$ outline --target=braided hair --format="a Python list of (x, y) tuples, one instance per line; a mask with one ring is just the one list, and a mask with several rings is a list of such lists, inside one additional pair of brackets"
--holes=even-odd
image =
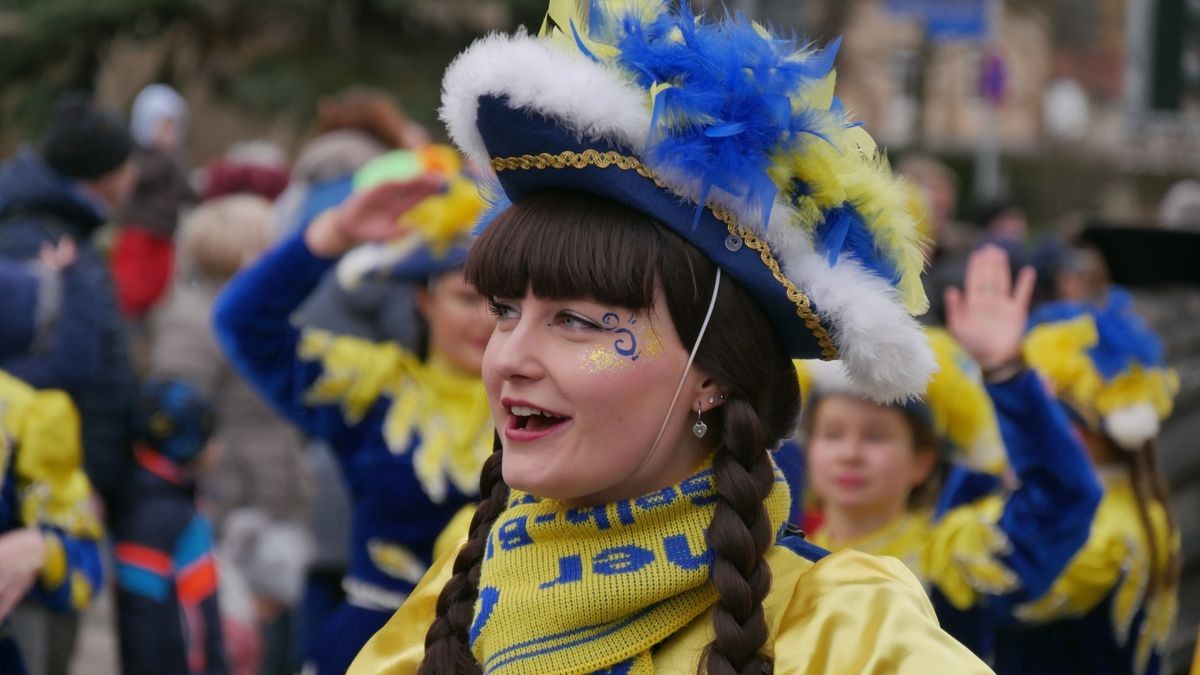
[[(727, 391), (724, 405), (714, 410), (709, 425), (715, 427), (714, 467), (717, 501), (707, 538), (713, 553), (712, 582), (719, 596), (713, 609), (714, 638), (702, 656), (699, 671), (718, 674), (770, 672), (772, 664), (763, 602), (772, 580), (764, 557), (775, 538), (764, 504), (775, 478), (767, 451), (792, 432), (799, 409), (799, 390), (792, 363), (777, 341), (768, 320), (753, 299), (732, 280), (722, 280), (712, 318), (694, 363)], [(494, 221), (474, 245), (464, 273), (484, 296), (522, 297), (528, 290), (541, 297), (590, 298), (602, 303), (635, 310), (652, 307), (656, 287), (664, 290), (670, 315), (682, 342), (690, 346), (698, 337), (717, 269), (700, 251), (648, 216), (612, 201), (582, 193), (558, 190), (537, 193), (514, 204)], [(483, 555), (491, 527), (504, 508), (509, 489), (502, 479), (502, 451), (498, 437), (494, 452), (484, 465), (480, 484), (483, 501), (471, 524), (469, 538), (454, 562), (453, 575), (438, 598), (436, 618), (426, 635), (425, 656), (419, 671), (424, 674), (481, 673), (468, 644)]]

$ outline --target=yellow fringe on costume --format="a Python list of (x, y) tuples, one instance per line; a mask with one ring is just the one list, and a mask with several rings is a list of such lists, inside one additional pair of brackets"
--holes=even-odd
[(493, 449), (494, 429), (485, 390), (480, 378), (462, 375), (434, 354), (425, 362), (393, 343), (381, 343), (309, 329), (302, 333), (297, 352), (301, 360), (320, 361), (324, 371), (305, 395), (308, 405), (340, 405), (348, 423), (357, 424), (382, 395), (391, 400), (382, 431), (388, 447), (395, 455), (414, 451), (414, 470), (426, 493), (435, 503), (443, 501), (451, 484), (466, 495), (478, 492), (479, 468)]
[(996, 595), (1014, 591), (1020, 586), (1017, 576), (997, 558), (1008, 551), (1009, 543), (997, 525), (1004, 501), (993, 497), (951, 511), (935, 523), (929, 510), (907, 513), (881, 529), (863, 537), (834, 543), (822, 529), (811, 536), (812, 542), (830, 550), (852, 549), (875, 555), (895, 557), (904, 562), (926, 586), (936, 586), (957, 609), (964, 610), (974, 606), (981, 595)]
[[(1112, 629), (1119, 645), (1127, 644), (1129, 639), (1136, 639), (1135, 672), (1143, 672), (1154, 646), (1161, 653), (1165, 648), (1177, 610), (1177, 588), (1159, 588), (1154, 598), (1147, 595), (1151, 574), (1161, 578), (1167, 573), (1168, 552), (1180, 550), (1179, 538), (1169, 532), (1165, 510), (1156, 502), (1146, 504), (1147, 513), (1159, 557), (1157, 569), (1150, 568), (1149, 540), (1141, 523), (1136, 494), (1123, 467), (1100, 472), (1106, 493), (1096, 513), (1089, 539), (1046, 595), (1032, 603), (1019, 607), (1015, 614), (1021, 621), (1034, 624), (1085, 615), (1098, 605), (1115, 588), (1111, 614)], [(1145, 607), (1150, 610), (1138, 635), (1131, 636), (1130, 628), (1137, 612)]]

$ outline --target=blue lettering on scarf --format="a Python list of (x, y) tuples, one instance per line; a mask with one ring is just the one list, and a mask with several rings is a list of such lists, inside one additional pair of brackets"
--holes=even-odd
[(608, 530), (611, 526), (605, 506), (597, 506), (586, 508), (575, 508), (569, 509), (566, 513), (566, 518), (568, 522), (577, 525), (585, 524), (594, 519), (598, 530)]
[(480, 604), (480, 608), (469, 630), (469, 643), (473, 645), (492, 614), (499, 598), (500, 592), (497, 588), (490, 586), (481, 587), (478, 594)]
[(541, 524), (550, 523), (554, 521), (557, 516), (557, 512), (551, 512), (536, 516), (534, 520), (535, 524)]
[(632, 668), (636, 659), (631, 659), (603, 670), (596, 671), (593, 675), (628, 675), (632, 672)]
[(489, 560), (493, 558), (495, 552), (494, 545), (494, 537), (489, 536), (486, 543), (485, 552), (485, 559)]
[(497, 536), (502, 550), (510, 550), (534, 543), (527, 530), (527, 516), (520, 516), (511, 519), (502, 524), (497, 530)]
[(647, 511), (668, 506), (674, 501), (677, 496), (676, 491), (674, 487), (668, 486), (656, 492), (637, 498), (636, 503), (639, 508)]
[(635, 521), (631, 502), (627, 500), (624, 500), (617, 502), (616, 507), (619, 521), (625, 526), (633, 525)]
[(563, 585), (580, 581), (582, 578), (583, 568), (581, 559), (579, 555), (574, 555), (566, 556), (559, 558), (559, 575), (557, 579), (545, 582), (539, 585), (539, 589), (547, 589), (557, 585)]
[(717, 499), (713, 485), (714, 474), (711, 469), (684, 480), (680, 486), (680, 491), (686, 496), (690, 497), (693, 504), (697, 506), (702, 506), (714, 503)]
[(597, 574), (608, 575), (622, 574), (636, 572), (654, 561), (655, 556), (652, 551), (636, 545), (626, 545), (606, 549), (600, 552), (592, 560), (592, 571)]
[(693, 553), (686, 536), (681, 534), (664, 537), (663, 544), (668, 561), (685, 570), (692, 571), (698, 570), (712, 561), (712, 548), (706, 545), (705, 549), (698, 555)]

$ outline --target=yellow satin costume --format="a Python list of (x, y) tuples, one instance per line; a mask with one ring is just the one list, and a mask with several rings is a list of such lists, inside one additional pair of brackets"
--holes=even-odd
[(839, 542), (831, 541), (824, 529), (816, 531), (811, 538), (814, 544), (833, 551), (851, 549), (878, 556), (889, 556), (899, 559), (928, 586), (937, 587), (957, 609), (966, 609), (974, 605), (980, 595), (995, 595), (1013, 591), (1019, 587), (1019, 579), (996, 557), (1009, 548), (1007, 536), (995, 525), (1003, 507), (1002, 499), (991, 497), (969, 505), (956, 507), (935, 523), (931, 509), (909, 512), (877, 531), (861, 537)]
[[(896, 561), (849, 551), (834, 554), (814, 563), (776, 545), (764, 556), (772, 572), (772, 586), (764, 602), (771, 639), (768, 646), (775, 659), (775, 673), (794, 675), (877, 674), (990, 673), (986, 665), (939, 628), (934, 613), (923, 588), (908, 569)], [(348, 672), (359, 675), (415, 673), (423, 656), (425, 634), (434, 619), (437, 596), (451, 576), (455, 552), (438, 560), (401, 609), (364, 647)], [(655, 673), (696, 673), (702, 652), (713, 638), (712, 615), (710, 609), (654, 651), (653, 664)]]

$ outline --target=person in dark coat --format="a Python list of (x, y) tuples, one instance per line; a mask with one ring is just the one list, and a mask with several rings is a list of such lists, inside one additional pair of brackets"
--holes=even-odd
[(76, 347), (68, 352), (69, 362), (48, 361), (34, 350), (4, 359), (0, 367), (36, 388), (59, 388), (68, 392), (82, 415), (85, 471), (110, 506), (129, 463), (129, 416), (135, 388), (126, 342), (107, 267), (91, 242), (92, 234), (129, 195), (137, 175), (129, 159), (134, 144), (124, 124), (114, 115), (96, 108), (83, 95), (69, 95), (57, 103), (37, 147), (25, 147), (0, 167), (0, 257), (20, 261), (37, 259), (47, 244), (56, 245), (65, 238), (78, 248), (78, 259), (73, 268), (79, 282), (63, 288), (84, 311), (64, 312), (58, 319), (61, 332), (70, 335)]
[(195, 471), (205, 460), (216, 417), (210, 402), (194, 387), (182, 381), (154, 379), (144, 383), (136, 407), (136, 466), (125, 486), (126, 495), (113, 520), (122, 671), (131, 675), (214, 675), (228, 672), (217, 595), (217, 569), (211, 525), (196, 509)]

